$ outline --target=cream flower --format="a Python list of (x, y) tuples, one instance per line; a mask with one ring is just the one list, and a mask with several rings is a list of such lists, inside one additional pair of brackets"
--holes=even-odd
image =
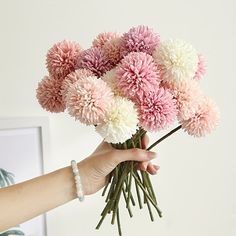
[(104, 138), (106, 142), (113, 143), (122, 143), (126, 141), (128, 139), (132, 137), (132, 135), (136, 133), (138, 121), (138, 117), (136, 109), (134, 107), (134, 103), (124, 98), (118, 96), (113, 99), (112, 103), (108, 106), (105, 114), (105, 118), (104, 122), (103, 122), (96, 127), (96, 131)]
[(166, 82), (177, 82), (186, 79), (192, 79), (194, 76), (198, 66), (198, 56), (197, 52), (192, 45), (178, 39), (172, 40), (173, 39), (162, 42), (161, 44), (155, 51), (153, 54), (154, 59), (160, 67), (162, 76), (162, 79)]
[(102, 75), (102, 80), (105, 81), (112, 90), (114, 94), (114, 95), (121, 96), (121, 92), (117, 86), (119, 78), (118, 77), (116, 73), (116, 69), (115, 68), (105, 73), (103, 77)]

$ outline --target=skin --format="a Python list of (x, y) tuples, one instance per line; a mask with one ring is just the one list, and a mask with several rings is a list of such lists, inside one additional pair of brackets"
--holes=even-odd
[[(0, 214), (0, 232), (9, 229), (9, 228), (24, 222), (30, 219), (66, 203), (76, 198), (76, 192), (74, 178), (70, 165), (66, 167), (33, 179), (24, 182), (0, 189), (0, 207), (2, 214)], [(139, 162), (139, 169), (148, 171), (151, 175), (156, 174), (159, 167), (149, 162), (156, 157), (156, 153), (140, 149), (120, 150), (113, 149), (109, 143), (102, 142), (92, 154), (77, 164), (79, 168), (84, 194), (87, 195), (93, 194), (100, 190), (105, 185), (111, 171), (120, 163), (124, 161), (133, 160)], [(142, 141), (144, 149), (147, 147), (148, 142), (148, 138), (146, 135)]]

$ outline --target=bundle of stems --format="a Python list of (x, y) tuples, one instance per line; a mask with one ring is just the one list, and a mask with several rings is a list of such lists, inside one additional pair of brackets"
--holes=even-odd
[[(115, 224), (117, 221), (118, 231), (120, 236), (122, 235), (120, 219), (119, 204), (122, 194), (125, 201), (126, 207), (128, 211), (130, 217), (133, 217), (131, 206), (135, 206), (136, 204), (132, 190), (133, 184), (135, 187), (138, 203), (140, 209), (143, 209), (143, 204), (147, 206), (149, 213), (151, 221), (154, 221), (153, 208), (161, 218), (162, 217), (162, 213), (158, 206), (154, 190), (147, 171), (137, 170), (138, 162), (132, 161), (123, 162), (116, 167), (111, 174), (108, 182), (104, 188), (102, 195), (104, 197), (107, 191), (106, 201), (105, 199), (106, 205), (101, 214), (101, 219), (95, 229), (99, 229), (106, 216), (110, 213), (112, 215), (111, 224)], [(142, 139), (146, 132), (145, 130), (139, 129), (135, 135), (124, 143), (120, 144), (113, 144), (113, 148), (119, 149), (142, 148)], [(174, 133), (182, 127), (180, 125), (158, 140), (150, 146), (147, 150), (150, 150), (154, 147), (159, 143)]]

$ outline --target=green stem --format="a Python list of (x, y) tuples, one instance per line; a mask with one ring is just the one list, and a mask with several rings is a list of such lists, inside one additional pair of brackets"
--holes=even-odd
[(160, 217), (162, 217), (162, 212), (160, 210), (149, 195), (146, 191), (142, 184), (136, 176), (137, 175), (133, 175), (135, 179), (136, 179), (138, 184), (143, 191), (145, 195), (150, 201), (157, 211)]
[(149, 150), (150, 150), (158, 144), (164, 140), (171, 135), (176, 132), (183, 127), (181, 126), (183, 125), (179, 125), (179, 126), (172, 130), (168, 133), (159, 139), (155, 142), (148, 148), (146, 149)]
[(122, 236), (121, 226), (120, 221), (119, 210), (119, 206), (117, 209), (117, 218), (118, 228), (119, 236)]
[(129, 205), (131, 193), (132, 178), (133, 172), (133, 161), (131, 161), (130, 176), (129, 178), (128, 191), (127, 206), (128, 209), (129, 207)]

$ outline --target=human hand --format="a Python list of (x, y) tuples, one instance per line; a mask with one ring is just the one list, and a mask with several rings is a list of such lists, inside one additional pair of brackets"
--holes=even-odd
[[(90, 156), (78, 163), (78, 166), (80, 170), (81, 179), (83, 186), (85, 196), (86, 195), (92, 194), (96, 192), (106, 185), (107, 180), (109, 175), (116, 166), (122, 162), (127, 161), (139, 161), (138, 168), (145, 171), (146, 169), (151, 175), (156, 174), (159, 167), (153, 164), (149, 161), (156, 157), (156, 153), (154, 152), (148, 151), (141, 149), (134, 148), (134, 149), (123, 150), (119, 150), (115, 149), (108, 143), (102, 142), (97, 148)], [(146, 134), (142, 140), (142, 145), (144, 149), (148, 146), (148, 138)]]

